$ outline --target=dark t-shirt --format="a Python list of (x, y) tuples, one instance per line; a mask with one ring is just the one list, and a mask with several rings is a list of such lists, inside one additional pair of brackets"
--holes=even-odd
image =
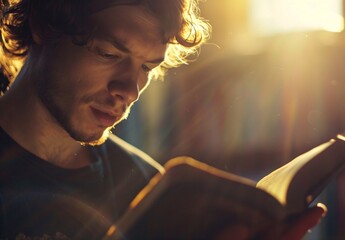
[(114, 136), (103, 145), (92, 148), (95, 160), (90, 166), (78, 169), (63, 169), (39, 158), (21, 147), (0, 128), (0, 211), (1, 215), (0, 222), (0, 239), (18, 239), (26, 237), (45, 237), (49, 236), (53, 239), (64, 239), (60, 236), (66, 236), (72, 239), (101, 239), (111, 225), (115, 223), (127, 209), (130, 202), (135, 196), (148, 182), (151, 177), (158, 172), (155, 163), (146, 155)]

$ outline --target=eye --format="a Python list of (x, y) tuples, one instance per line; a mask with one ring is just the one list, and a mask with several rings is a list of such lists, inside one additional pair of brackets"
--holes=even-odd
[(117, 54), (111, 53), (105, 50), (98, 48), (96, 50), (98, 55), (105, 59), (110, 60), (116, 60), (120, 58), (121, 57)]
[(152, 69), (147, 66), (148, 65), (142, 64), (141, 66), (144, 72), (150, 72)]

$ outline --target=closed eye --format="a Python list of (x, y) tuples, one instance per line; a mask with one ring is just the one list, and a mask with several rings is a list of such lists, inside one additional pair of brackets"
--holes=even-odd
[(109, 60), (116, 60), (120, 58), (121, 56), (117, 54), (111, 53), (99, 48), (96, 48), (97, 54), (103, 58)]
[(144, 72), (149, 72), (159, 66), (162, 62), (163, 61), (156, 61), (154, 62), (147, 62), (141, 65), (142, 68)]
[(152, 69), (145, 64), (142, 64), (141, 66), (144, 72), (150, 72)]

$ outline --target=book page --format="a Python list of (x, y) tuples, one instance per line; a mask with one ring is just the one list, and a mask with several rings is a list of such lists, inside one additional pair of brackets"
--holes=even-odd
[(257, 183), (257, 187), (266, 191), (277, 198), (281, 204), (286, 205), (287, 194), (291, 182), (297, 173), (310, 161), (330, 146), (335, 142), (335, 140), (331, 140), (297, 157), (282, 167), (274, 171), (263, 178)]

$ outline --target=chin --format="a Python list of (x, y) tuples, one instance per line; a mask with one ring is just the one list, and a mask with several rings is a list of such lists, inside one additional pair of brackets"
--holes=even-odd
[(91, 146), (95, 146), (103, 144), (108, 138), (110, 133), (110, 129), (112, 128), (107, 128), (109, 129), (104, 130), (102, 134), (99, 136), (100, 135), (94, 136), (87, 136), (81, 137), (79, 134), (79, 137), (72, 137), (75, 139), (83, 145)]
[(93, 141), (85, 142), (84, 144), (91, 146), (95, 146), (103, 144), (108, 138), (109, 134), (110, 131), (106, 130), (107, 131), (104, 131), (103, 135), (98, 139)]

